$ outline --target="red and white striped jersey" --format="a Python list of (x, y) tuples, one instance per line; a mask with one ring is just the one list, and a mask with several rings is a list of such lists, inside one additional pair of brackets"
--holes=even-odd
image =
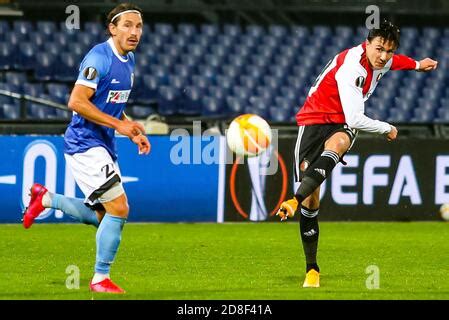
[(381, 70), (373, 70), (370, 66), (366, 54), (366, 42), (344, 51), (336, 55), (326, 66), (313, 85), (304, 104), (297, 114), (296, 119), (298, 125), (305, 125), (339, 123), (345, 123), (352, 128), (368, 132), (384, 134), (390, 132), (390, 125), (385, 122), (371, 119), (364, 114), (364, 103), (373, 93), (380, 79), (390, 70), (412, 70), (419, 67), (419, 63), (413, 59), (404, 55), (395, 54)]

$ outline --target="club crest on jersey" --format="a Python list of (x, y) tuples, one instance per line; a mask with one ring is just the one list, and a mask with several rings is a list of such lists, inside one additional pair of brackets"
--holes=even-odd
[(363, 87), (365, 83), (365, 77), (361, 76), (360, 76), (356, 79), (355, 84), (356, 86), (360, 88), (364, 88)]
[(128, 100), (129, 95), (131, 90), (110, 90), (107, 98), (106, 103), (126, 103)]
[(84, 75), (87, 80), (92, 80), (96, 78), (97, 74), (97, 72), (95, 68), (91, 67), (86, 67), (84, 71)]
[(376, 79), (376, 80), (378, 83), (381, 78), (383, 74), (381, 73), (380, 72)]

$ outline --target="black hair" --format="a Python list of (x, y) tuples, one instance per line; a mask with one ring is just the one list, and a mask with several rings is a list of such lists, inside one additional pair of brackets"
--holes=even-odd
[(139, 12), (142, 16), (142, 11), (138, 6), (131, 3), (122, 3), (117, 6), (113, 9), (111, 10), (107, 16), (107, 22), (106, 24), (107, 28), (107, 32), (110, 36), (109, 28), (108, 27), (110, 23), (112, 23), (117, 26), (118, 22), (119, 22), (121, 17), (120, 16), (113, 20), (112, 22), (113, 17), (118, 14), (125, 11), (130, 10), (135, 10)]
[(380, 27), (371, 29), (368, 34), (367, 39), (370, 43), (375, 37), (380, 37), (385, 41), (393, 42), (396, 46), (396, 48), (398, 48), (400, 44), (400, 29), (392, 23), (389, 21), (385, 19), (380, 25)]

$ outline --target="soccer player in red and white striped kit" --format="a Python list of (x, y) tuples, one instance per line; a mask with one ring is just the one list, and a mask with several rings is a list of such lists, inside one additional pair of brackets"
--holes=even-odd
[(282, 203), (277, 214), (283, 220), (293, 217), (297, 211), (300, 212), (300, 233), (306, 260), (306, 276), (303, 287), (320, 287), (319, 270), (316, 258), (317, 254), (319, 230), (318, 221), (320, 185), (331, 173), (336, 164), (341, 161), (344, 165), (343, 156), (349, 151), (355, 140), (358, 130), (384, 135), (388, 141), (396, 140), (398, 132), (394, 126), (385, 122), (371, 119), (364, 114), (364, 103), (373, 93), (380, 79), (390, 70), (411, 70), (426, 72), (436, 69), (438, 62), (428, 58), (418, 61), (404, 55), (394, 54), (399, 46), (400, 30), (390, 22), (385, 20), (378, 28), (370, 30), (366, 41), (357, 46), (339, 53), (328, 63), (311, 88), (304, 104), (295, 117), (299, 128), (295, 151), (295, 180), (301, 183), (293, 198)]

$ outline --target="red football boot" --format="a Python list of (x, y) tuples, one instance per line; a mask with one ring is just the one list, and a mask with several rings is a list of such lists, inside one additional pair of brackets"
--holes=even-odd
[(125, 293), (125, 291), (112, 282), (109, 278), (107, 278), (95, 284), (90, 283), (90, 290), (94, 292), (112, 293), (117, 294), (121, 294)]
[(30, 201), (28, 206), (25, 210), (23, 216), (23, 225), (27, 230), (32, 225), (36, 217), (37, 217), (46, 209), (42, 204), (42, 199), (44, 195), (48, 190), (42, 185), (38, 183), (34, 183), (30, 190), (31, 196)]

